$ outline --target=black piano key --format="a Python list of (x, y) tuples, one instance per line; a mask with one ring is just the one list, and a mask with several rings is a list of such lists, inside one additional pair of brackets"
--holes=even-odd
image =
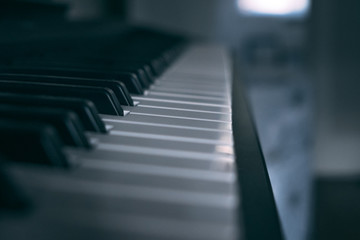
[(136, 75), (128, 72), (111, 72), (91, 70), (78, 69), (56, 68), (43, 68), (39, 67), (29, 68), (5, 68), (0, 68), (0, 73), (11, 73), (32, 74), (37, 75), (58, 76), (67, 77), (84, 78), (100, 80), (110, 80), (122, 82), (126, 87), (130, 93), (135, 94), (144, 94), (144, 89), (141, 85)]
[(18, 93), (32, 95), (54, 96), (63, 97), (67, 97), (88, 99), (93, 102), (96, 106), (99, 112), (104, 114), (124, 116), (124, 112), (119, 102), (113, 92), (113, 91), (107, 88), (84, 86), (55, 84), (35, 83), (31, 83), (11, 81), (0, 80), (0, 92), (11, 93)]
[(123, 85), (123, 93), (128, 102), (129, 102), (129, 106), (134, 106), (134, 103), (132, 98), (127, 88), (123, 82), (118, 82), (122, 87)]
[(30, 82), (50, 83), (65, 84), (69, 84), (73, 85), (103, 87), (111, 89), (119, 100), (120, 104), (128, 106), (133, 106), (134, 104), (131, 98), (127, 92), (126, 87), (122, 83), (114, 81), (108, 80), (102, 80), (102, 81), (94, 79), (75, 78), (67, 77), (54, 77), (42, 75), (36, 75), (16, 74), (12, 74), (0, 73), (0, 79), (5, 80), (10, 80)]
[(104, 58), (100, 59), (89, 56), (71, 57), (67, 56), (63, 57), (59, 56), (46, 56), (48, 57), (34, 58), (18, 58), (11, 62), (9, 67), (20, 68), (42, 68), (69, 69), (67, 70), (76, 69), (84, 71), (88, 70), (93, 71), (112, 72), (114, 73), (119, 72), (133, 74), (138, 79), (140, 84), (144, 89), (148, 89), (153, 79), (151, 79), (147, 72), (145, 63), (141, 61), (132, 61), (127, 58), (119, 60), (113, 61), (113, 60)]
[(119, 67), (115, 67), (116, 71), (121, 71), (119, 70), (125, 71), (129, 71), (131, 73), (136, 75), (139, 80), (139, 82), (143, 89), (148, 89), (150, 87), (150, 83), (151, 83), (144, 69), (143, 69), (139, 66), (138, 68), (134, 67), (134, 69), (129, 68), (131, 69), (124, 68), (120, 67), (123, 65), (119, 65)]
[(148, 64), (144, 66), (145, 75), (146, 75), (148, 80), (151, 84), (155, 82), (155, 78), (154, 74), (151, 69), (151, 68)]
[(149, 64), (143, 61), (135, 60), (130, 60), (127, 58), (116, 59), (112, 69), (114, 71), (121, 71), (119, 70), (125, 71), (129, 71), (136, 74), (140, 82), (140, 83), (144, 89), (148, 89), (150, 85), (154, 82), (154, 78), (152, 73)]
[(70, 146), (87, 148), (91, 148), (91, 145), (88, 140), (84, 133), (84, 130), (80, 121), (75, 113), (67, 110), (36, 107), (22, 107), (10, 105), (6, 105), (0, 104), (0, 119), (3, 119), (19, 121), (36, 121), (48, 124), (52, 126), (57, 129), (64, 143)]
[[(96, 60), (101, 62), (83, 65), (78, 65), (79, 68), (87, 68), (91, 69), (94, 68), (95, 70), (113, 72), (128, 72), (135, 75), (139, 80), (139, 82), (144, 89), (148, 89), (153, 80), (148, 73), (148, 71), (150, 68), (146, 62), (139, 60), (132, 60), (127, 57), (120, 57), (120, 58), (113, 60), (111, 64), (103, 64), (108, 62), (108, 60), (102, 59)], [(79, 59), (79, 60), (74, 66), (80, 62), (84, 61), (83, 59)], [(92, 57), (87, 57), (88, 59)]]
[(0, 154), (10, 161), (33, 163), (68, 168), (70, 165), (63, 151), (63, 145), (57, 131), (52, 126), (41, 123), (29, 121), (29, 122), (10, 120), (6, 120), (0, 119), (0, 134), (1, 138), (0, 145)]
[(151, 62), (151, 66), (153, 71), (155, 74), (155, 76), (160, 76), (164, 71), (166, 67), (164, 60), (161, 58), (156, 58), (158, 59), (153, 59)]
[(107, 132), (105, 125), (101, 118), (99, 117), (98, 112), (95, 106), (91, 101), (83, 99), (72, 98), (54, 97), (45, 96), (29, 95), (6, 93), (0, 93), (0, 103), (5, 104), (22, 106), (43, 107), (49, 107), (54, 108), (67, 109), (75, 112), (81, 120), (83, 125), (86, 130), (96, 132), (103, 133)]
[[(120, 61), (110, 61), (107, 59), (93, 59), (93, 57), (85, 57), (73, 58), (66, 57), (62, 60), (57, 57), (55, 62), (52, 56), (50, 59), (44, 58), (34, 62), (32, 59), (28, 59), (25, 65), (20, 63), (20, 66), (29, 67), (36, 67), (69, 69), (77, 69), (94, 71), (120, 73), (128, 73), (134, 75), (138, 79), (141, 86), (145, 89), (149, 88), (150, 82), (146, 73), (144, 63), (140, 61), (132, 61), (128, 59), (123, 59)], [(17, 60), (14, 65), (19, 65), (18, 60)]]

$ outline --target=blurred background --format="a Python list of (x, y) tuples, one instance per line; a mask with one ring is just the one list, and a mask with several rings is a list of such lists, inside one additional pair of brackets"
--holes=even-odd
[[(360, 160), (360, 80), (360, 18), (359, 14), (360, 2), (345, 0), (159, 0), (19, 0), (19, 1), (0, 1), (0, 25), (21, 26), (30, 29), (36, 23), (70, 21), (76, 22), (116, 20), (153, 27), (166, 31), (181, 34), (197, 40), (219, 42), (227, 45), (236, 53), (240, 60), (239, 68), (256, 124), (266, 161), (284, 233), (288, 240), (323, 239), (360, 239), (360, 230), (357, 226), (360, 219)], [(4, 38), (17, 29), (5, 28), (9, 30), (1, 33)]]

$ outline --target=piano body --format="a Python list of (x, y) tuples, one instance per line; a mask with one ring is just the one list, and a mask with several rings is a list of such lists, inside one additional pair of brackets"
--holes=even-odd
[(0, 239), (241, 239), (282, 239), (277, 213), (267, 172), (250, 115), (247, 109), (232, 54), (225, 46), (192, 41), (176, 35), (142, 27), (112, 21), (103, 23), (57, 23), (55, 30), (53, 24), (43, 23), (24, 27), (16, 22), (2, 24), (2, 31), (8, 33), (1, 38), (0, 79), (0, 133), (1, 139)]

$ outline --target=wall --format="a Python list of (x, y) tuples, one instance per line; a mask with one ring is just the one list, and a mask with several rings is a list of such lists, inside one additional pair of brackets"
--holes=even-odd
[(334, 0), (332, 1), (322, 0), (314, 1), (313, 12), (313, 17), (309, 23), (311, 31), (311, 49), (314, 53), (312, 65), (313, 77), (316, 84), (317, 99), (316, 103), (316, 140), (315, 144), (316, 159), (314, 167), (318, 175), (335, 176), (341, 176), (352, 175), (360, 173), (360, 161), (358, 161), (360, 154), (359, 141), (360, 143), (360, 109), (359, 111), (360, 97), (359, 93), (360, 85), (358, 79), (360, 75), (359, 62), (360, 64), (360, 35), (357, 30), (360, 26), (360, 21), (358, 17), (359, 2)]

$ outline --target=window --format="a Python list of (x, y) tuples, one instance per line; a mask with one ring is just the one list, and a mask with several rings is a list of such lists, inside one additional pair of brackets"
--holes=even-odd
[(256, 15), (260, 16), (262, 15), (284, 17), (302, 17), (306, 15), (309, 9), (310, 5), (310, 0), (237, 0), (238, 6), (241, 12), (247, 15)]

